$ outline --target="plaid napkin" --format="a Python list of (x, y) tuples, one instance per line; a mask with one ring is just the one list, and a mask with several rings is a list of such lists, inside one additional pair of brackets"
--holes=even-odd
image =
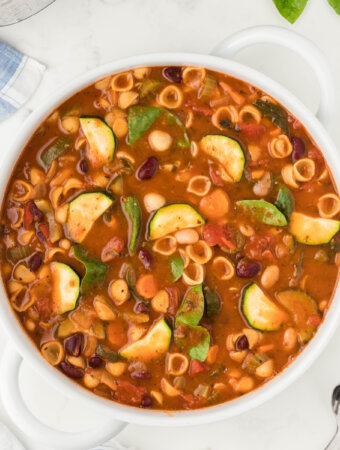
[(21, 53), (0, 41), (0, 121), (5, 120), (25, 103), (31, 96), (37, 88), (41, 80), (46, 67), (33, 59)]

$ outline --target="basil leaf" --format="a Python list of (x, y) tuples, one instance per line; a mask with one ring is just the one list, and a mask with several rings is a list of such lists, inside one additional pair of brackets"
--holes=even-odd
[(186, 295), (180, 307), (177, 312), (175, 322), (175, 328), (179, 325), (188, 325), (195, 326), (199, 323), (202, 318), (204, 311), (204, 298), (201, 284), (191, 288)]
[(268, 225), (279, 226), (286, 226), (287, 222), (286, 218), (278, 208), (274, 205), (266, 201), (262, 200), (241, 200), (236, 202), (236, 206), (244, 208), (244, 210), (252, 215), (258, 221)]
[(294, 199), (292, 194), (288, 187), (284, 185), (281, 185), (279, 189), (278, 195), (275, 204), (278, 209), (283, 212), (286, 217), (289, 218), (294, 208)]
[(59, 137), (46, 149), (44, 150), (40, 156), (40, 159), (45, 167), (46, 168), (48, 168), (55, 159), (56, 159), (65, 151), (71, 146), (71, 143), (69, 139), (65, 137)]
[(269, 102), (258, 99), (252, 104), (260, 110), (264, 117), (270, 118), (272, 122), (282, 130), (284, 134), (288, 135), (289, 131), (287, 117), (285, 112), (279, 105), (273, 104)]
[(92, 284), (102, 281), (105, 277), (108, 269), (106, 265), (95, 259), (88, 257), (86, 250), (79, 246), (73, 246), (73, 254), (75, 258), (85, 266), (85, 274), (81, 281), (80, 290), (81, 294), (88, 292), (91, 288)]
[(133, 267), (129, 266), (126, 271), (126, 275), (125, 275), (128, 286), (130, 291), (135, 298), (140, 301), (145, 302), (144, 298), (139, 295), (137, 291), (135, 286), (136, 284), (136, 275), (135, 270)]
[(336, 13), (340, 15), (340, 0), (328, 0), (328, 1), (330, 5), (336, 12)]
[(206, 360), (208, 353), (210, 345), (210, 335), (207, 329), (203, 327), (199, 326), (194, 326), (196, 327), (190, 327), (191, 329), (196, 331), (200, 333), (202, 337), (201, 336), (201, 341), (196, 345), (191, 347), (188, 352), (189, 356), (193, 359), (195, 359), (202, 362)]
[(172, 273), (173, 281), (176, 281), (182, 276), (184, 268), (184, 263), (181, 257), (174, 257), (170, 259), (171, 273)]
[(96, 349), (96, 354), (101, 357), (111, 362), (117, 362), (119, 358), (119, 355), (111, 350), (105, 348), (101, 345), (99, 344)]
[(308, 0), (273, 0), (275, 5), (282, 16), (292, 24), (296, 21), (303, 11), (306, 5)]
[(206, 308), (207, 316), (211, 317), (219, 313), (221, 308), (221, 300), (219, 295), (216, 291), (216, 290), (212, 289), (205, 285), (204, 290), (204, 296), (206, 304)]
[(136, 197), (132, 196), (122, 197), (121, 202), (122, 209), (128, 221), (129, 227), (129, 234), (128, 232), (129, 238), (128, 247), (131, 255), (135, 254), (137, 244), (137, 240), (140, 232), (141, 224), (141, 211)]
[(162, 109), (163, 114), (165, 114), (165, 118), (166, 117), (169, 124), (174, 123), (182, 130), (183, 134), (183, 138), (177, 141), (177, 145), (182, 148), (190, 148), (190, 142), (189, 138), (187, 134), (187, 131), (184, 125), (177, 116), (170, 112), (164, 109)]

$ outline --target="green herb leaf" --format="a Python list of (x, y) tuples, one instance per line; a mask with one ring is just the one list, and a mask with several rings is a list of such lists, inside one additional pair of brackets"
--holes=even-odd
[[(273, 0), (275, 5), (282, 16), (292, 24), (296, 21), (303, 11), (306, 5), (308, 0)], [(331, 1), (333, 0), (328, 0)]]
[(216, 290), (212, 289), (205, 285), (204, 290), (204, 296), (206, 304), (206, 312), (208, 317), (211, 317), (219, 313), (221, 308), (221, 300), (219, 295), (216, 291)]
[(274, 205), (270, 203), (263, 200), (241, 200), (236, 202), (236, 205), (243, 208), (254, 217), (258, 221), (268, 225), (279, 226), (286, 226), (287, 222), (286, 218), (282, 212)]
[(200, 321), (203, 315), (204, 311), (204, 298), (203, 294), (202, 285), (194, 286), (188, 291), (180, 307), (177, 312), (175, 322), (175, 328), (179, 325), (187, 325), (196, 326)]
[(170, 258), (171, 274), (172, 272), (173, 281), (176, 281), (182, 276), (184, 268), (184, 263), (181, 257), (172, 257), (174, 258)]
[(101, 357), (111, 362), (117, 362), (119, 359), (119, 355), (111, 350), (105, 348), (101, 345), (99, 344), (96, 349), (96, 354)]
[(183, 138), (177, 141), (177, 145), (182, 148), (190, 148), (190, 141), (187, 132), (186, 128), (184, 125), (177, 116), (170, 112), (165, 109), (162, 109), (163, 115), (164, 113), (169, 123), (174, 123), (182, 130), (183, 134)]
[(95, 259), (88, 257), (86, 250), (79, 246), (73, 246), (73, 254), (75, 258), (84, 265), (85, 269), (85, 274), (81, 281), (80, 290), (82, 295), (87, 292), (91, 289), (93, 283), (97, 283), (103, 280), (105, 277), (108, 269), (106, 265)]
[(328, 1), (331, 6), (336, 12), (336, 13), (340, 15), (340, 0), (328, 0)]
[(130, 196), (126, 197), (121, 197), (121, 204), (124, 214), (128, 221), (129, 227), (129, 232), (128, 237), (129, 235), (128, 241), (129, 239), (128, 245), (129, 251), (131, 255), (135, 254), (136, 250), (137, 242), (140, 232), (141, 226), (141, 210), (137, 200), (135, 196)]
[(275, 204), (278, 209), (289, 219), (292, 212), (293, 212), (294, 206), (294, 198), (291, 192), (287, 186), (283, 185), (281, 185), (279, 189), (278, 195)]
[(59, 137), (46, 149), (44, 150), (40, 156), (40, 159), (45, 167), (46, 168), (48, 168), (55, 159), (56, 159), (65, 151), (71, 146), (71, 144), (70, 140), (65, 137)]
[(210, 335), (207, 329), (203, 327), (199, 326), (195, 326), (190, 328), (195, 330), (201, 334), (201, 338), (200, 342), (196, 345), (191, 347), (188, 352), (189, 356), (193, 359), (195, 359), (202, 362), (206, 360), (208, 353), (210, 345)]
[(130, 291), (134, 297), (138, 300), (143, 302), (145, 301), (144, 298), (139, 295), (136, 289), (136, 275), (135, 270), (133, 267), (129, 266), (126, 271), (126, 276), (125, 274), (126, 281), (128, 285)]
[(287, 116), (284, 110), (278, 105), (274, 104), (259, 99), (252, 103), (260, 110), (264, 117), (270, 118), (272, 122), (282, 130), (284, 134), (288, 135), (289, 133), (288, 123)]

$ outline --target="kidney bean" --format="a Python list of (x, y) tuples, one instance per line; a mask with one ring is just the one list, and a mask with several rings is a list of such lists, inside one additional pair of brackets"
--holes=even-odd
[(240, 351), (245, 350), (249, 348), (249, 343), (247, 338), (245, 335), (240, 335), (236, 341), (235, 345), (235, 349), (238, 351)]
[(256, 261), (249, 260), (248, 258), (243, 258), (238, 261), (238, 262), (236, 266), (236, 272), (238, 277), (243, 278), (251, 278), (255, 276), (259, 273), (261, 269), (261, 264)]
[(153, 404), (153, 399), (148, 395), (144, 395), (142, 398), (141, 403), (141, 407), (146, 408), (148, 408), (152, 406)]
[(67, 338), (64, 342), (65, 349), (68, 354), (76, 357), (80, 355), (83, 337), (81, 333), (75, 333)]
[(134, 306), (134, 311), (137, 313), (147, 314), (149, 313), (149, 309), (147, 304), (141, 301), (141, 302), (136, 303), (135, 308)]
[(98, 368), (102, 365), (103, 361), (102, 358), (96, 355), (89, 359), (89, 366), (93, 368)]
[(44, 214), (43, 213), (36, 205), (32, 200), (32, 203), (30, 203), (30, 212), (32, 213), (34, 220), (38, 222), (42, 222), (44, 218)]
[(151, 254), (147, 249), (143, 248), (142, 247), (139, 251), (138, 255), (139, 259), (147, 270), (151, 270), (151, 266), (153, 261), (153, 258)]
[(89, 169), (88, 164), (86, 160), (80, 160), (79, 165), (79, 170), (83, 173), (87, 173)]
[(305, 153), (305, 146), (304, 142), (301, 138), (294, 136), (291, 139), (291, 141), (293, 148), (291, 156), (293, 162), (294, 162), (299, 159), (303, 158), (303, 157)]
[(156, 173), (158, 169), (158, 160), (156, 157), (152, 156), (146, 159), (138, 169), (136, 175), (137, 179), (142, 180), (147, 180), (153, 178), (153, 177)]
[(132, 379), (141, 380), (149, 379), (153, 376), (152, 375), (150, 372), (146, 371), (133, 371), (130, 375)]
[(84, 371), (82, 368), (76, 367), (64, 361), (63, 360), (60, 364), (60, 367), (63, 373), (69, 377), (72, 378), (82, 378), (84, 375)]
[(171, 67), (164, 68), (163, 71), (163, 76), (169, 81), (175, 83), (181, 83), (182, 81), (182, 69), (181, 67), (173, 66), (169, 66)]
[(37, 271), (40, 267), (43, 261), (42, 254), (41, 252), (36, 252), (30, 257), (29, 262), (29, 267), (32, 272)]

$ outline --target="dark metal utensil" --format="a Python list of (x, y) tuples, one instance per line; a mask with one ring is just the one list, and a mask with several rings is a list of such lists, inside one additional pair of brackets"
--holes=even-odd
[(30, 17), (34, 15), (48, 6), (56, 0), (0, 0), (0, 26), (5, 26), (17, 23)]
[(326, 450), (340, 450), (340, 436), (339, 432), (340, 426), (340, 385), (337, 385), (333, 391), (332, 398), (332, 406), (336, 419), (336, 430), (330, 442), (325, 449)]

